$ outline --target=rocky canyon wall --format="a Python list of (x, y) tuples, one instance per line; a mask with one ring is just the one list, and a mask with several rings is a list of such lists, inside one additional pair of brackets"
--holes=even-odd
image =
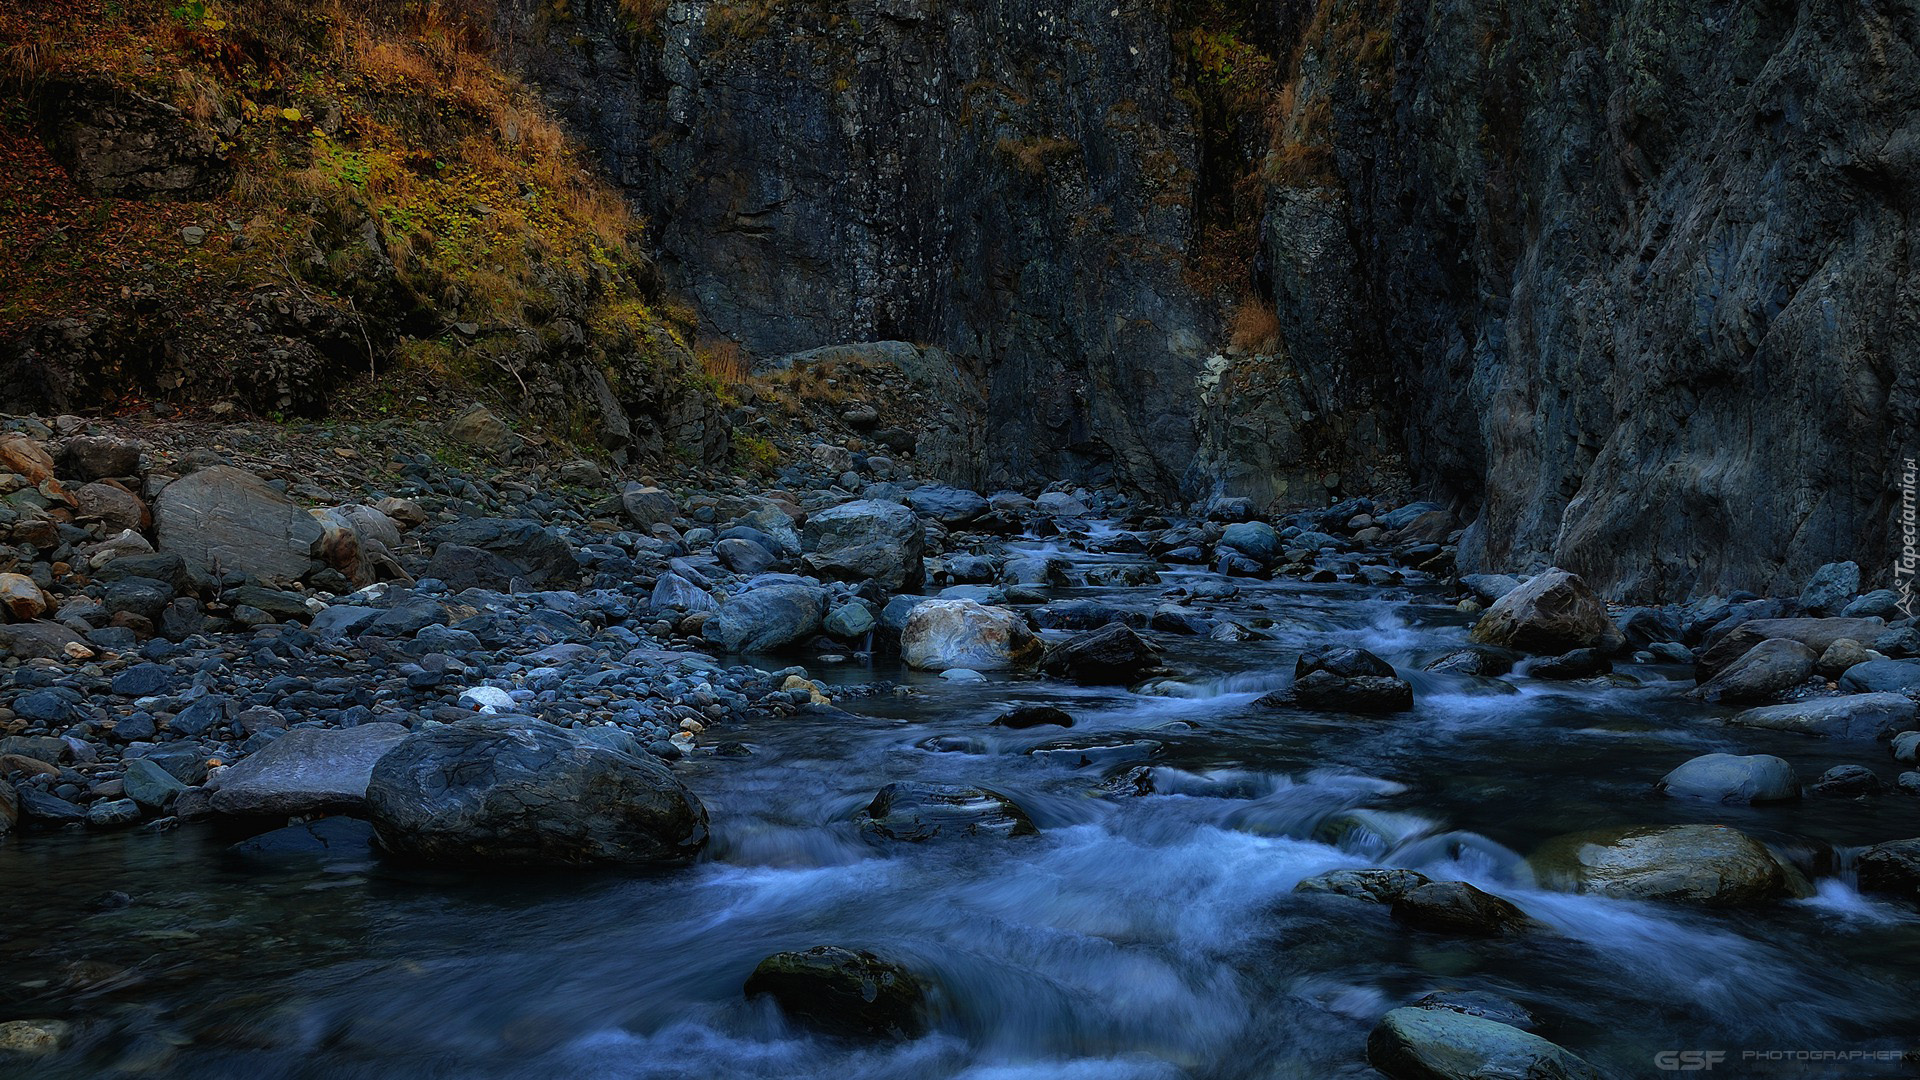
[[(1787, 590), (1824, 560), (1856, 557), (1872, 576), (1893, 554), (1896, 466), (1913, 445), (1920, 316), (1910, 231), (1920, 169), (1920, 12), (1901, 0), (1733, 3), (1302, 0), (1195, 8), (1162, 4), (893, 0), (831, 4), (766, 0), (517, 0), (500, 13), (508, 45), (649, 214), (665, 267), (712, 328), (761, 358), (850, 341), (899, 340), (939, 347), (972, 394), (977, 435), (948, 465), (958, 479), (984, 485), (1066, 476), (1125, 484), (1165, 497), (1247, 493), (1281, 505), (1389, 484), (1404, 470), (1419, 491), (1451, 500), (1469, 526), (1462, 557), (1485, 567), (1569, 566), (1636, 600), (1732, 589)], [(1224, 312), (1249, 294), (1278, 316), (1272, 339), (1225, 351)], [(1223, 280), (1209, 245), (1243, 227), (1257, 237), (1257, 255)], [(1235, 32), (1221, 44), (1193, 34), (1226, 16)]]

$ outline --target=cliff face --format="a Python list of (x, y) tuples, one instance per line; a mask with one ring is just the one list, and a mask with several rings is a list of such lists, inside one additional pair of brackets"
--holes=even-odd
[[(1675, 4), (1662, 0), (1533, 5), (1484, 0), (1282, 2), (1235, 12), (1258, 27), (1269, 97), (1257, 160), (1259, 258), (1219, 295), (1202, 274), (1209, 192), (1236, 177), (1202, 111), (1207, 76), (1175, 42), (1198, 13), (1128, 5), (906, 0), (843, 4), (576, 0), (568, 7), (523, 0), (501, 16), (525, 66), (647, 210), (669, 275), (694, 295), (708, 324), (762, 357), (851, 340), (902, 339), (942, 348), (984, 401), (981, 439), (954, 472), (980, 484), (1067, 475), (1192, 497), (1225, 491), (1296, 504), (1391, 481), (1401, 453), (1420, 486), (1453, 499), (1470, 526), (1462, 558), (1489, 568), (1563, 564), (1632, 599), (1791, 585), (1834, 557), (1883, 568), (1892, 554), (1895, 468), (1914, 439), (1920, 294), (1909, 238), (1920, 167), (1920, 15), (1911, 1)], [(1216, 362), (1220, 300), (1249, 287), (1278, 315), (1277, 342)]]

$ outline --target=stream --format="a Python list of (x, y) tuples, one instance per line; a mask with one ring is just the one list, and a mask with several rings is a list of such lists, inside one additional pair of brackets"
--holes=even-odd
[[(1740, 1052), (1904, 1049), (1920, 1025), (1920, 916), (1850, 886), (1847, 853), (1871, 843), (1920, 834), (1920, 800), (1818, 798), (1754, 808), (1664, 798), (1651, 785), (1686, 758), (1715, 751), (1780, 754), (1803, 779), (1882, 750), (1722, 726), (1725, 710), (1686, 701), (1690, 669), (1624, 664), (1603, 684), (1427, 674), (1421, 665), (1465, 640), (1469, 622), (1437, 587), (1260, 581), (1164, 567), (1155, 585), (1055, 591), (1143, 610), (1203, 581), (1232, 585), (1233, 597), (1197, 606), (1270, 635), (1241, 643), (1147, 631), (1172, 671), (1129, 690), (997, 676), (965, 684), (887, 664), (808, 665), (830, 688), (890, 680), (912, 692), (852, 695), (774, 726), (713, 733), (748, 744), (750, 756), (699, 755), (675, 769), (711, 810), (713, 843), (695, 866), (663, 873), (481, 877), (406, 871), (354, 856), (264, 871), (234, 859), (217, 829), (26, 835), (0, 854), (0, 987), (8, 1014), (83, 1021), (79, 1049), (32, 1066), (21, 1076), (767, 1078), (934, 1080), (1367, 1077), (1366, 1034), (1383, 1012), (1437, 990), (1489, 992), (1524, 1006), (1544, 1035), (1614, 1076), (1656, 1076), (1662, 1049), (1728, 1050), (1723, 1075), (1902, 1076), (1900, 1063), (1743, 1065)], [(1767, 841), (1814, 879), (1818, 895), (1752, 911), (1715, 911), (1544, 891), (1534, 885), (1523, 857), (1547, 837), (1606, 824), (1728, 823)], [(935, 1033), (899, 1044), (852, 1044), (805, 1034), (740, 987), (762, 956), (822, 943), (868, 949), (899, 959), (937, 983)], [(1399, 865), (1508, 897), (1547, 928), (1519, 938), (1477, 941), (1407, 929), (1376, 904), (1290, 891), (1302, 878), (1340, 866)], [(1041, 835), (874, 848), (851, 822), (881, 786), (898, 779), (968, 784), (1007, 794), (1030, 814)], [(1362, 718), (1254, 705), (1289, 681), (1299, 651), (1326, 642), (1363, 646), (1388, 660), (1416, 691), (1412, 713)], [(1014, 704), (1057, 705), (1076, 724), (1010, 731), (988, 723)], [(1080, 568), (1134, 557), (1065, 552)]]

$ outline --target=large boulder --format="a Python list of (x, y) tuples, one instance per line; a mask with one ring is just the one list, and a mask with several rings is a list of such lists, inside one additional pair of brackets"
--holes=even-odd
[(1839, 679), (1839, 688), (1845, 692), (1855, 694), (1903, 694), (1907, 691), (1920, 687), (1920, 662), (1908, 660), (1893, 660), (1881, 659), (1862, 662), (1848, 667)]
[(1848, 604), (1859, 590), (1861, 575), (1858, 563), (1847, 561), (1826, 564), (1820, 567), (1809, 580), (1799, 597), (1800, 608), (1816, 615), (1836, 614)]
[(917, 589), (924, 579), (925, 530), (913, 510), (899, 504), (877, 500), (857, 500), (815, 512), (808, 517), (801, 539), (804, 564), (816, 574), (857, 582), (874, 581), (889, 592)]
[(913, 608), (901, 633), (901, 656), (914, 669), (939, 671), (951, 668), (968, 668), (981, 671), (993, 671), (1027, 667), (1040, 659), (1044, 646), (1019, 614), (1007, 608), (987, 606), (965, 599), (932, 599)]
[(135, 199), (202, 200), (225, 193), (235, 175), (226, 144), (215, 130), (194, 120), (173, 105), (133, 92), (123, 85), (104, 78), (53, 81), (38, 94), (41, 128), (49, 153), (66, 169), (78, 187), (90, 195)]
[(1393, 1080), (1600, 1080), (1601, 1074), (1585, 1061), (1553, 1043), (1510, 1025), (1451, 1009), (1407, 1007), (1389, 1011), (1367, 1037), (1366, 1050), (1368, 1063)]
[(1803, 892), (1804, 882), (1773, 855), (1765, 845), (1730, 827), (1714, 825), (1613, 827), (1566, 835), (1545, 842), (1528, 860), (1541, 883), (1561, 890), (1633, 899), (1687, 902), (1714, 907), (1751, 906)]
[(1747, 709), (1730, 718), (1728, 722), (1740, 726), (1793, 732), (1807, 735), (1849, 740), (1876, 740), (1911, 727), (1916, 719), (1917, 705), (1912, 699), (1898, 693), (1866, 693)]
[(1110, 623), (1099, 628), (1078, 634), (1047, 649), (1041, 661), (1041, 669), (1050, 674), (1086, 685), (1127, 685), (1138, 682), (1159, 666), (1159, 655), (1151, 645), (1123, 623)]
[(1771, 639), (1790, 639), (1806, 645), (1817, 656), (1842, 638), (1871, 643), (1887, 630), (1884, 621), (1878, 618), (1783, 618), (1778, 619), (1751, 619), (1710, 633), (1696, 666), (1696, 677), (1703, 683), (1740, 658), (1761, 641)]
[(413, 733), (394, 747), (375, 765), (366, 795), (369, 813), (384, 848), (397, 855), (437, 864), (541, 866), (679, 863), (692, 858), (707, 841), (708, 827), (706, 808), (662, 764), (605, 747), (545, 722), (518, 717), (470, 720)]
[(1273, 695), (1269, 704), (1290, 704), (1307, 708), (1358, 713), (1384, 713), (1404, 711), (1413, 707), (1412, 686), (1396, 676), (1391, 666), (1367, 650), (1344, 646), (1323, 646), (1306, 650), (1296, 660), (1294, 682), (1289, 691)]
[(1282, 549), (1282, 541), (1277, 531), (1266, 522), (1250, 521), (1230, 524), (1223, 531), (1218, 545), (1233, 549), (1263, 564), (1270, 564), (1278, 558)]
[(69, 659), (73, 650), (85, 647), (84, 643), (72, 629), (60, 623), (42, 619), (30, 622), (0, 625), (0, 649), (13, 656), (25, 659)]
[(1027, 815), (1014, 801), (994, 791), (962, 786), (897, 781), (882, 788), (868, 806), (857, 815), (856, 822), (862, 832), (877, 839), (913, 842), (981, 836), (999, 838), (1036, 834), (1037, 830)]
[(1861, 853), (1855, 861), (1859, 884), (1862, 891), (1896, 895), (1911, 901), (1920, 901), (1920, 837), (1877, 844)]
[(1439, 881), (1420, 885), (1403, 893), (1392, 901), (1392, 915), (1395, 920), (1414, 928), (1442, 933), (1487, 937), (1508, 936), (1524, 933), (1536, 927), (1535, 921), (1510, 902), (1461, 881)]
[(974, 521), (986, 515), (991, 509), (987, 499), (973, 491), (946, 485), (924, 485), (906, 494), (906, 502), (915, 512), (946, 525), (963, 525)]
[(562, 586), (576, 582), (580, 578), (581, 564), (564, 536), (531, 520), (512, 518), (475, 518), (461, 520), (437, 527), (424, 534), (425, 543), (435, 548), (449, 544), (481, 549), (498, 557), (518, 572), (511, 575), (532, 586)]
[(820, 632), (829, 596), (825, 589), (795, 581), (775, 581), (753, 587), (729, 597), (704, 624), (702, 632), (706, 639), (731, 652), (755, 652), (776, 650), (807, 639)]
[(1769, 700), (1786, 690), (1805, 682), (1813, 673), (1818, 654), (1804, 644), (1793, 639), (1777, 638), (1762, 641), (1752, 647), (1747, 653), (1691, 692), (1692, 696), (1710, 702), (1749, 703)]
[(211, 794), (210, 806), (215, 812), (237, 816), (285, 816), (364, 811), (369, 781), (378, 760), (408, 735), (408, 730), (400, 724), (379, 722), (338, 729), (292, 727), (268, 745), (225, 770)]
[(825, 1033), (850, 1037), (914, 1038), (926, 1032), (928, 1007), (925, 990), (919, 980), (902, 965), (867, 952), (822, 945), (803, 951), (777, 953), (762, 959), (744, 985), (747, 998), (770, 994), (786, 1016)]
[(1694, 798), (1724, 803), (1760, 803), (1792, 800), (1799, 797), (1799, 783), (1792, 767), (1786, 760), (1772, 755), (1736, 755), (1713, 753), (1695, 757), (1675, 768), (1659, 782), (1658, 787), (1670, 796)]
[(159, 551), (179, 555), (188, 567), (205, 574), (238, 572), (249, 577), (297, 580), (315, 568), (315, 549), (325, 533), (320, 523), (295, 502), (249, 472), (231, 466), (217, 465), (200, 469), (168, 484), (156, 498), (153, 509)]
[(1498, 600), (1475, 625), (1470, 636), (1477, 643), (1503, 646), (1533, 653), (1557, 654), (1580, 648), (1616, 649), (1623, 639), (1606, 610), (1605, 604), (1578, 576), (1563, 570), (1553, 569), (1540, 574)]
[(650, 533), (656, 525), (671, 524), (678, 515), (678, 505), (672, 494), (656, 487), (629, 482), (620, 493), (621, 506), (629, 521), (641, 531)]

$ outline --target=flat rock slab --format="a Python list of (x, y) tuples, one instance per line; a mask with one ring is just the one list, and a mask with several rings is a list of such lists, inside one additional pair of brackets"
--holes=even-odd
[(410, 733), (402, 725), (382, 722), (337, 729), (293, 728), (261, 750), (231, 767), (221, 778), (218, 789), (212, 793), (211, 805), (216, 812), (238, 816), (297, 815), (364, 810), (367, 787), (376, 762)]
[(193, 472), (167, 485), (155, 501), (154, 511), (159, 550), (179, 555), (189, 566), (205, 571), (238, 572), (250, 576), (295, 580), (314, 567), (313, 548), (325, 535), (322, 526), (306, 510), (253, 474), (232, 466), (216, 465)]
[(1728, 722), (1740, 726), (1792, 732), (1813, 736), (1852, 740), (1874, 740), (1912, 725), (1916, 717), (1916, 703), (1905, 695), (1896, 693), (1869, 693), (1748, 709), (1730, 718)]

